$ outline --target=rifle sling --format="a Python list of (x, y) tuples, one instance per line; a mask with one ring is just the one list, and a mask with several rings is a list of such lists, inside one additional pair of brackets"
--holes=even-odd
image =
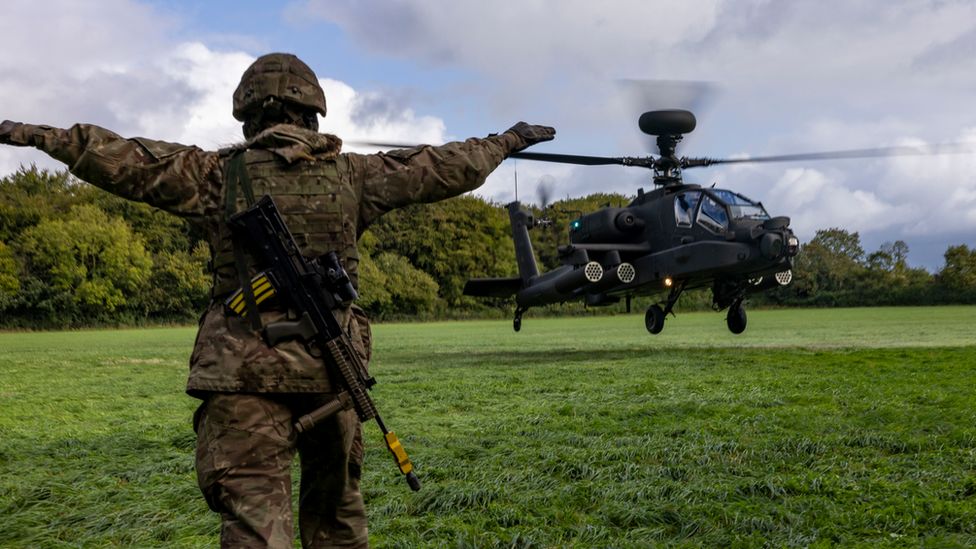
[[(237, 190), (239, 186), (242, 190), (248, 207), (254, 204), (254, 196), (245, 163), (245, 150), (240, 150), (233, 154), (227, 164), (225, 200), (225, 223), (229, 222), (230, 218), (236, 211)], [(235, 267), (244, 297), (247, 310), (247, 316), (253, 330), (259, 332), (262, 328), (261, 318), (251, 284), (248, 278), (248, 269), (244, 251), (244, 246), (235, 231), (231, 228)]]

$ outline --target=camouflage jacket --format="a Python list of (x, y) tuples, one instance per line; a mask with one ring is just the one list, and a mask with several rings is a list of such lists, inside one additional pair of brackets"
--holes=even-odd
[[(362, 232), (385, 212), (413, 203), (438, 201), (477, 188), (507, 155), (526, 143), (512, 132), (438, 146), (427, 146), (368, 155), (340, 153), (340, 139), (291, 126), (275, 126), (239, 146), (218, 152), (204, 151), (196, 147), (139, 138), (127, 139), (97, 126), (80, 124), (64, 129), (20, 123), (9, 136), (13, 144), (37, 147), (66, 164), (75, 176), (122, 197), (146, 203), (200, 224), (210, 236), (214, 270), (214, 299), (202, 317), (191, 357), (187, 391), (194, 396), (209, 391), (242, 392), (331, 392), (325, 371), (300, 341), (285, 342), (269, 348), (242, 318), (226, 314), (220, 296), (237, 284), (236, 270), (226, 261), (228, 236), (225, 220), (225, 175), (232, 154), (242, 150), (258, 196), (266, 192), (275, 196), (289, 226), (306, 255), (316, 255), (334, 247), (354, 279), (359, 256), (355, 244)], [(368, 321), (362, 311), (354, 307), (339, 312), (340, 319), (364, 360), (368, 360), (370, 341)], [(283, 318), (287, 312), (273, 309), (261, 312), (265, 324)], [(288, 196), (278, 196), (280, 188), (300, 190)], [(238, 197), (238, 209), (244, 205)]]

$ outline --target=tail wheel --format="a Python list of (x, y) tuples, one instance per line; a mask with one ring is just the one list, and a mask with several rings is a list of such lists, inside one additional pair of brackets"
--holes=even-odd
[(732, 304), (729, 309), (726, 320), (729, 330), (734, 334), (741, 334), (746, 329), (747, 323), (747, 317), (745, 309), (740, 300)]
[(660, 306), (655, 304), (648, 308), (645, 314), (645, 326), (648, 332), (652, 334), (657, 334), (661, 332), (664, 326), (665, 318), (665, 314), (663, 310)]
[(515, 332), (519, 332), (521, 328), (522, 320), (522, 310), (517, 308), (513, 321), (513, 328)]

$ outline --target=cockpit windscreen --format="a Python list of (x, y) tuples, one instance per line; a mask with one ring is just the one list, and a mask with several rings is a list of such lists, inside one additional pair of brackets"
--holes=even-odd
[(729, 206), (730, 213), (733, 219), (746, 219), (765, 220), (770, 218), (769, 214), (765, 210), (761, 203), (755, 202), (740, 194), (728, 190), (712, 189), (711, 191), (723, 202)]

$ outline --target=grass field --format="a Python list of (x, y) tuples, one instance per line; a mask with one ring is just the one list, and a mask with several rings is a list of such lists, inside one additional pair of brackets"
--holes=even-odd
[[(381, 445), (375, 424), (365, 429), (369, 449), (364, 484), (373, 547), (718, 547), (809, 546), (972, 547), (976, 539), (976, 307), (751, 311), (748, 331), (740, 336), (728, 334), (721, 314), (699, 313), (672, 318), (660, 336), (647, 335), (640, 316), (524, 320), (522, 332), (514, 335), (508, 321), (376, 325), (374, 396), (388, 424), (400, 434), (425, 485), (420, 493), (409, 492)], [(193, 329), (0, 334), (0, 547), (208, 547), (217, 544), (218, 521), (197, 493), (192, 465), (193, 436), (189, 421), (196, 402), (182, 394)]]

